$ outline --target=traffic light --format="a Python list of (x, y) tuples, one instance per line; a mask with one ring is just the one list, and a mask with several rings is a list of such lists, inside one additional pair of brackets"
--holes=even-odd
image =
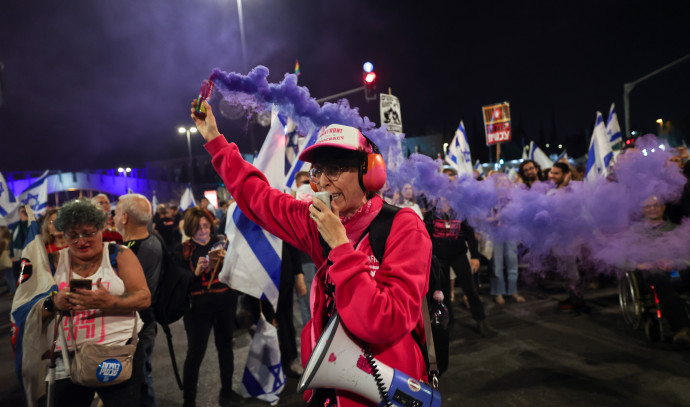
[(363, 66), (363, 77), (365, 96), (365, 100), (370, 101), (377, 100), (378, 97), (376, 93), (376, 74), (373, 70), (373, 64), (367, 61)]

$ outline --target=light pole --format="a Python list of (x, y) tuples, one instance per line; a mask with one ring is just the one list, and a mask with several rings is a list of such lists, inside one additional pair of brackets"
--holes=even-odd
[(663, 126), (663, 119), (660, 118), (656, 120), (656, 122), (659, 126), (659, 132), (658, 137), (660, 137), (662, 136)]
[(630, 135), (631, 133), (630, 125), (629, 102), (629, 95), (636, 85), (641, 82), (683, 61), (690, 58), (690, 54), (687, 55), (668, 64), (638, 79), (632, 82), (624, 84), (624, 92), (623, 99), (624, 103), (625, 125), (625, 135)]
[(191, 184), (194, 184), (194, 180), (193, 163), (192, 159), (191, 140), (191, 136), (190, 138), (191, 133), (196, 133), (197, 131), (196, 127), (191, 127), (187, 128), (183, 127), (179, 127), (177, 131), (181, 134), (185, 134), (186, 132), (188, 151), (189, 161), (190, 181)]
[(243, 69), (246, 74), (248, 70), (246, 51), (246, 47), (244, 29), (243, 15), (242, 6), (242, 0), (237, 0), (238, 15), (239, 21), (240, 32), (241, 40), (241, 45), (243, 65)]

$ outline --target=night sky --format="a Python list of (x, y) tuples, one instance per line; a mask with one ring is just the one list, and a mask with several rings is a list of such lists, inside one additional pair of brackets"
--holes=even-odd
[[(187, 157), (186, 139), (176, 131), (180, 125), (192, 126), (188, 116), (189, 102), (197, 95), (200, 83), (215, 67), (243, 73), (259, 64), (270, 69), (269, 81), (280, 82), (299, 58), (302, 73), (298, 81), (318, 98), (361, 86), (363, 61), (373, 61), (380, 91), (391, 91), (401, 100), (404, 131), (409, 137), (442, 133), (449, 141), (460, 120), (465, 121), (474, 159), (489, 160), (482, 127), (481, 105), (509, 100), (512, 109), (513, 143), (504, 147), (505, 158), (518, 158), (522, 140), (565, 144), (571, 156), (584, 155), (598, 109), (605, 115), (614, 101), (623, 127), (623, 85), (690, 53), (690, 2), (590, 1), (566, 2), (451, 2), (271, 0), (242, 0), (247, 52), (246, 68), (242, 58), (237, 2), (233, 0), (107, 0), (35, 1), (3, 1), (0, 5), (0, 61), (3, 65), (0, 116), (0, 171), (59, 169), (66, 170), (141, 166), (147, 161)], [(690, 59), (635, 87), (630, 98), (632, 128), (644, 132), (657, 132), (656, 118), (663, 117), (678, 131), (690, 128)], [(221, 130), (245, 152), (253, 148), (245, 119), (220, 121)], [(378, 123), (378, 107), (358, 94), (349, 97), (350, 104)], [(201, 137), (194, 136), (193, 154), (203, 154)], [(260, 143), (268, 128), (252, 131)]]

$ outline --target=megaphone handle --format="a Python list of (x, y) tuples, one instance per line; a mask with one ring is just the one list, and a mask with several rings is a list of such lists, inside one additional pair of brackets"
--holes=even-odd
[(393, 406), (390, 400), (386, 389), (373, 356), (371, 352), (368, 344), (363, 343), (363, 348), (365, 357), (372, 370), (372, 376), (374, 377), (376, 384), (378, 390), (382, 401), (384, 402), (384, 406), (389, 407)]
[(430, 374), (430, 384), (433, 389), (438, 389), (438, 383), (439, 385), (438, 378), (438, 371), (431, 371)]

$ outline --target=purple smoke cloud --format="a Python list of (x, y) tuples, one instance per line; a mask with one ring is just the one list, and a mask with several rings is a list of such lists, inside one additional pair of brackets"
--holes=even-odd
[(583, 264), (594, 264), (599, 272), (629, 268), (638, 263), (655, 261), (661, 258), (678, 259), (690, 257), (686, 241), (690, 234), (690, 224), (685, 224), (676, 230), (674, 236), (653, 240), (637, 233), (629, 226), (640, 219), (642, 203), (653, 194), (666, 202), (679, 198), (686, 180), (677, 166), (669, 165), (670, 149), (651, 134), (638, 139), (637, 148), (623, 151), (617, 159), (612, 180), (601, 179), (595, 182), (572, 181), (565, 190), (553, 191), (554, 185), (549, 182), (536, 183), (531, 189), (505, 181), (504, 177), (492, 177), (484, 181), (478, 181), (469, 176), (462, 176), (451, 182), (448, 177), (440, 172), (442, 162), (420, 154), (413, 154), (406, 160), (401, 153), (401, 135), (392, 134), (363, 116), (345, 100), (320, 106), (305, 87), (298, 86), (296, 75), (286, 74), (280, 83), (268, 83), (268, 68), (259, 65), (247, 75), (227, 73), (215, 68), (210, 78), (227, 101), (254, 111), (265, 111), (276, 105), (298, 125), (299, 131), (304, 135), (313, 128), (335, 123), (357, 127), (378, 146), (387, 162), (389, 188), (398, 189), (408, 182), (430, 201), (446, 200), (462, 219), (467, 219), (476, 230), (498, 242), (508, 240), (517, 241), (530, 248), (532, 271), (543, 271), (548, 257), (565, 258), (577, 255)]

